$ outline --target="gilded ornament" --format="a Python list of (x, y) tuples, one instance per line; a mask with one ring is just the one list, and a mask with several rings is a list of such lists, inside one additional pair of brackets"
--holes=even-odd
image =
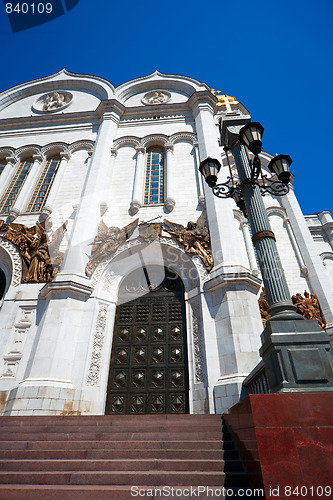
[(319, 325), (322, 330), (324, 330), (326, 326), (321, 310), (319, 302), (315, 294), (311, 293), (311, 296), (305, 289), (304, 294), (304, 298), (301, 293), (296, 293), (298, 294), (292, 296), (293, 303), (297, 308), (297, 312), (307, 319), (310, 320), (317, 320)]
[(92, 244), (91, 256), (86, 267), (86, 274), (90, 278), (100, 262), (112, 254), (131, 237), (138, 224), (138, 219), (123, 228), (122, 229), (114, 226), (108, 228), (105, 223), (101, 221), (98, 228), (98, 232)]
[(213, 267), (213, 259), (210, 248), (210, 240), (209, 231), (207, 226), (206, 215), (204, 210), (196, 222), (189, 221), (186, 228), (182, 225), (164, 219), (165, 231), (172, 235), (170, 236), (180, 243), (184, 248), (186, 253), (199, 256), (202, 260), (208, 271), (210, 271)]
[(67, 221), (55, 231), (50, 239), (47, 238), (47, 233), (46, 224), (49, 225), (49, 221), (45, 220), (41, 224), (37, 221), (35, 226), (29, 228), (22, 224), (10, 223), (12, 224), (2, 226), (1, 230), (6, 232), (1, 236), (13, 243), (18, 250), (27, 268), (27, 272), (23, 282), (29, 283), (38, 282), (48, 282), (52, 280), (59, 271), (61, 267), (63, 259), (63, 254), (59, 250), (63, 235), (67, 225)]
[(230, 96), (226, 94), (216, 95), (219, 94), (220, 94), (221, 91), (213, 89), (211, 89), (211, 93), (217, 97), (218, 101), (217, 106), (219, 107), (223, 106), (234, 105), (238, 104), (238, 102), (234, 96)]

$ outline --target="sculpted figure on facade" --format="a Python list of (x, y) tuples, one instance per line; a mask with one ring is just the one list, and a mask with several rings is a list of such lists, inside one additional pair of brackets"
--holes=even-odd
[(266, 293), (264, 288), (263, 288), (258, 301), (263, 324), (264, 328), (266, 327), (266, 323), (269, 318), (269, 314), (268, 311), (269, 307), (268, 305)]
[(120, 245), (124, 244), (132, 235), (138, 224), (138, 219), (123, 228), (122, 229), (114, 226), (108, 228), (102, 220), (99, 225), (97, 234), (92, 244), (91, 256), (86, 267), (86, 273), (88, 277), (91, 277), (98, 264), (108, 256), (116, 251)]
[(23, 281), (27, 283), (32, 282), (47, 282), (52, 280), (59, 271), (61, 267), (63, 259), (63, 254), (59, 250), (63, 235), (67, 225), (67, 221), (53, 233), (51, 238), (48, 242), (46, 225), (49, 221), (44, 221), (40, 223), (37, 221), (35, 226), (29, 228), (21, 224), (12, 223), (1, 228), (5, 231), (3, 237), (12, 242), (17, 248), (27, 268), (27, 272)]
[(165, 230), (177, 241), (182, 245), (183, 245), (186, 252), (193, 255), (198, 255), (202, 260), (209, 272), (213, 266), (213, 259), (210, 248), (210, 240), (209, 231), (207, 226), (206, 215), (203, 211), (196, 223), (191, 221), (187, 224), (186, 228), (182, 225), (164, 219)]
[(322, 314), (318, 299), (317, 299), (316, 295), (312, 293), (310, 297), (309, 292), (305, 290), (304, 293), (304, 298), (301, 293), (296, 293), (298, 294), (292, 296), (292, 300), (294, 304), (297, 308), (297, 312), (309, 320), (317, 320), (319, 325), (322, 330), (324, 330), (326, 325)]
[(64, 94), (57, 92), (53, 93), (45, 96), (45, 100), (43, 108), (44, 111), (53, 111), (53, 110), (61, 108), (66, 105), (65, 98)]

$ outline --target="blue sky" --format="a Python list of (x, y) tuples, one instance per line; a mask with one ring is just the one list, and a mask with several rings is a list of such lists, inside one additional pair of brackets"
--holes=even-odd
[(222, 1), (210, 4), (196, 0), (160, 2), (149, 0), (140, 1), (80, 0), (76, 7), (66, 14), (44, 25), (13, 34), (2, 3), (0, 3), (1, 67), (0, 91), (24, 82), (54, 73), (65, 67), (71, 72), (97, 75), (109, 80), (116, 86), (128, 80), (151, 73), (156, 69), (164, 73), (182, 74), (193, 77), (240, 100), (250, 111), (253, 121), (260, 121), (265, 128), (263, 140), (264, 149), (270, 153), (289, 154), (293, 160), (292, 170), (295, 175), (294, 186), (303, 211), (307, 214), (332, 209), (332, 142), (333, 128), (330, 110), (332, 83), (333, 38), (332, 34), (333, 0), (259, 0), (230, 2)]

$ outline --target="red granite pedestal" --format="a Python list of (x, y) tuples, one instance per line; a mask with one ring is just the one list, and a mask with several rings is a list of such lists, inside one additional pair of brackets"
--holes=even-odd
[(291, 499), (308, 498), (306, 499), (333, 498), (333, 393), (291, 393), (252, 395), (248, 396), (228, 411), (224, 416), (230, 431), (241, 453), (243, 461), (252, 482), (257, 487), (264, 487), (266, 498)]

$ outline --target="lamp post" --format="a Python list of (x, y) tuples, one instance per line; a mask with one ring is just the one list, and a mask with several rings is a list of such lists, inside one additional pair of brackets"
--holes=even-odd
[[(221, 166), (218, 159), (206, 158), (200, 164), (199, 169), (215, 196), (222, 198), (233, 198), (248, 219), (253, 234), (252, 239), (257, 253), (268, 304), (270, 317), (261, 336), (262, 346), (260, 353), (263, 358), (269, 385), (271, 392), (301, 391), (308, 390), (333, 390), (333, 360), (329, 345), (329, 338), (327, 334), (322, 333), (316, 321), (305, 321), (303, 317), (296, 312), (296, 308), (292, 302), (284, 272), (277, 250), (275, 236), (271, 228), (262, 197), (267, 193), (277, 196), (286, 195), (289, 191), (291, 176), (290, 170), (291, 158), (287, 155), (279, 155), (272, 159), (268, 167), (274, 175), (270, 178), (262, 174), (259, 154), (262, 148), (262, 137), (264, 129), (258, 122), (249, 122), (243, 127), (224, 124), (221, 133), (221, 141), (226, 151), (231, 151), (235, 160), (239, 181), (235, 181), (231, 172), (226, 182), (217, 184), (217, 179)], [(254, 154), (253, 159), (249, 159), (246, 147)]]

